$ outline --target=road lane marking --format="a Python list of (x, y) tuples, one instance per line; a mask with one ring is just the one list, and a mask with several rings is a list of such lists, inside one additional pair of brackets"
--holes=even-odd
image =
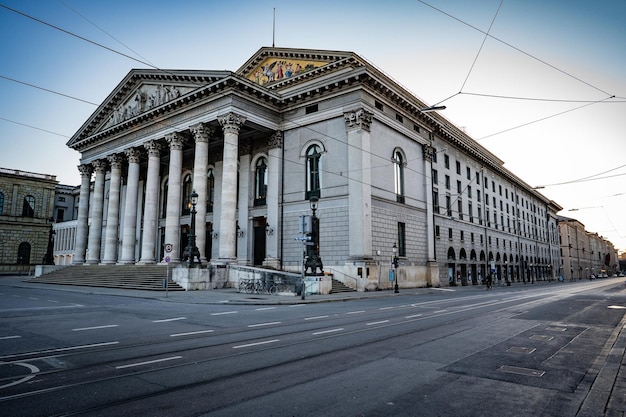
[(239, 312), (237, 311), (225, 311), (227, 312), (211, 313), (212, 316), (226, 315), (231, 314), (235, 314)]
[(215, 330), (203, 330), (199, 331), (187, 332), (183, 333), (171, 334), (170, 337), (179, 337), (184, 336), (202, 334), (211, 333)]
[(113, 325), (105, 325), (89, 327), (81, 328), (77, 328), (71, 330), (73, 331), (80, 331), (93, 330), (118, 327), (120, 326), (116, 324), (111, 324)]
[(383, 310), (393, 309), (396, 307), (391, 306), (389, 307), (383, 307), (378, 309), (382, 311)]
[(348, 312), (345, 314), (356, 314), (365, 313), (365, 311), (364, 310), (361, 310), (357, 311)]
[(158, 320), (153, 320), (153, 323), (159, 323), (175, 321), (184, 320), (188, 319), (185, 317), (177, 317), (175, 318), (164, 319)]
[(279, 321), (277, 322), (269, 322), (253, 324), (247, 326), (248, 328), (252, 328), (259, 327), (276, 325), (282, 323)]
[(278, 339), (272, 339), (274, 340), (270, 340), (259, 342), (241, 345), (233, 346), (233, 349), (237, 349), (241, 348), (257, 346), (266, 344), (278, 342), (280, 340)]
[(31, 300), (39, 300), (39, 298), (35, 297), (27, 297)]
[(257, 308), (256, 311), (260, 311), (269, 310), (276, 309), (276, 307), (265, 307), (263, 308)]
[(180, 359), (183, 357), (181, 356), (175, 356), (171, 357), (165, 358), (149, 361), (141, 362), (124, 365), (114, 367), (117, 369), (121, 369), (139, 366), (145, 365), (162, 362), (173, 360)]
[(27, 363), (16, 362), (11, 365), (22, 366), (28, 368), (31, 372), (31, 373), (22, 378), (7, 384), (0, 386), (0, 390), (1, 389), (21, 384), (35, 377), (38, 372), (39, 374), (40, 369), (34, 365)]
[(324, 331), (314, 332), (313, 335), (318, 335), (330, 333), (342, 331), (345, 330), (342, 328), (335, 328), (337, 329), (326, 330)]
[(383, 321), (378, 321), (374, 322), (366, 323), (367, 326), (373, 325), (382, 324), (389, 322), (389, 320), (381, 320)]
[(318, 319), (327, 318), (330, 316), (326, 315), (320, 315), (322, 316), (307, 317), (303, 319), (306, 320), (314, 320)]
[(447, 310), (445, 309), (443, 310), (438, 310), (433, 312), (433, 314), (444, 313), (442, 312), (447, 312)]
[(417, 314), (413, 315), (410, 315), (405, 317), (405, 319), (409, 319), (419, 317), (423, 315), (421, 314)]
[(626, 309), (626, 306), (610, 305), (612, 306), (608, 306), (609, 309)]
[(20, 338), (22, 337), (18, 335), (12, 335), (10, 336), (6, 336), (0, 337), (0, 340), (4, 340)]

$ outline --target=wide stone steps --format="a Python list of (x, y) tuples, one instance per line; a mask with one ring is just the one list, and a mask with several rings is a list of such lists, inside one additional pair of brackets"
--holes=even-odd
[[(51, 284), (128, 289), (158, 291), (165, 291), (164, 282), (167, 275), (166, 266), (160, 265), (77, 265), (64, 268), (29, 280), (28, 282)], [(171, 291), (185, 291), (182, 287), (169, 278), (167, 289)]]
[(349, 287), (345, 285), (341, 282), (333, 278), (332, 281), (332, 286), (331, 293), (340, 293), (351, 292), (355, 292), (356, 290)]

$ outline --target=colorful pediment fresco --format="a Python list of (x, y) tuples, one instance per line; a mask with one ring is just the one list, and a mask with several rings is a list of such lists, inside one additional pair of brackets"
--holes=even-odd
[(327, 64), (327, 62), (293, 59), (275, 58), (267, 58), (254, 70), (250, 72), (247, 78), (252, 81), (260, 85), (264, 85), (289, 78), (309, 71)]

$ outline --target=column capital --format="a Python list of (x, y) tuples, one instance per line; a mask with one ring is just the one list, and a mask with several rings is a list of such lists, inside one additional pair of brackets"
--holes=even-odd
[(354, 111), (344, 113), (344, 119), (347, 125), (348, 129), (362, 129), (369, 132), (372, 119), (373, 113), (363, 108), (361, 108)]
[(155, 140), (151, 140), (151, 141), (144, 143), (144, 147), (147, 151), (150, 157), (159, 157), (160, 155), (160, 151), (162, 147), (160, 143)]
[(101, 159), (100, 159), (92, 162), (92, 165), (97, 175), (99, 173), (104, 173), (107, 167), (107, 163), (105, 160)]
[(283, 132), (281, 131), (276, 131), (268, 140), (268, 144), (269, 148), (282, 148), (283, 144)]
[(435, 151), (434, 147), (428, 144), (423, 144), (422, 146), (423, 152), (423, 156), (424, 160), (431, 161), (432, 163), (434, 155)]
[(196, 142), (207, 142), (213, 137), (215, 132), (215, 128), (204, 123), (200, 123), (190, 126), (190, 131), (191, 131)]
[(165, 135), (165, 139), (168, 143), (170, 148), (170, 150), (182, 150), (183, 148), (184, 137), (179, 133), (177, 132), (176, 132)]
[(238, 134), (241, 127), (245, 123), (246, 119), (245, 117), (237, 114), (233, 112), (230, 112), (225, 115), (218, 117), (218, 120), (223, 129), (224, 133), (229, 133)]
[(122, 168), (123, 158), (121, 154), (112, 154), (114, 155), (109, 155), (107, 158), (110, 164), (112, 169), (115, 168)]
[(139, 163), (140, 161), (141, 154), (141, 150), (138, 148), (129, 148), (124, 151), (129, 163)]
[(93, 172), (93, 168), (91, 165), (87, 164), (82, 164), (77, 167), (79, 171), (81, 176), (91, 177), (91, 176)]

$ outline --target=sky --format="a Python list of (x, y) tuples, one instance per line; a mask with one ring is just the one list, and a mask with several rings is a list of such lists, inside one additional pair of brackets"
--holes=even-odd
[(441, 114), (505, 162), (506, 168), (564, 208), (559, 214), (580, 220), (587, 230), (609, 239), (619, 251), (626, 251), (626, 110), (626, 4), (624, 0), (396, 0), (387, 2), (362, 0), (299, 2), (291, 0), (260, 1), (162, 0), (0, 0), (0, 115), (0, 167), (54, 175), (61, 184), (79, 185), (79, 153), (68, 148), (66, 143), (132, 68), (223, 70), (235, 71), (262, 46), (350, 51), (362, 56), (428, 104), (446, 105)]

